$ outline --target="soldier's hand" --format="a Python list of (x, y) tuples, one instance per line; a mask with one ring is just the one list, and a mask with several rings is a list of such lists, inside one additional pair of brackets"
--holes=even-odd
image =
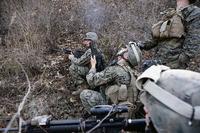
[(68, 55), (69, 60), (72, 60), (70, 59), (74, 58), (74, 55), (72, 53)]
[(94, 56), (92, 57), (91, 55), (91, 61), (90, 59), (91, 66), (92, 68), (96, 68), (96, 57)]
[(144, 42), (140, 41), (139, 41), (135, 44), (142, 50), (143, 50), (145, 45)]

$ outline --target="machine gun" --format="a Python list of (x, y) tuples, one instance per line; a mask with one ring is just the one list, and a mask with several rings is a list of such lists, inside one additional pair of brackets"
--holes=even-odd
[(85, 51), (78, 49), (74, 51), (70, 50), (72, 49), (65, 48), (61, 49), (57, 48), (59, 49), (53, 49), (54, 51), (59, 52), (66, 54), (71, 54), (71, 53), (75, 56), (73, 57), (80, 58), (85, 52)]
[[(22, 124), (22, 133), (61, 133), (82, 132), (89, 132), (87, 133), (94, 132), (108, 132), (119, 131), (123, 129), (125, 131), (135, 131), (144, 132), (145, 126), (146, 126), (145, 119), (129, 119), (122, 117), (117, 117), (119, 114), (128, 112), (128, 107), (124, 106), (118, 106), (102, 105), (98, 105), (100, 106), (96, 106), (91, 109), (91, 114), (94, 118), (90, 120), (84, 120), (80, 119), (74, 120), (53, 120), (48, 116), (43, 116), (37, 117)], [(18, 131), (18, 128), (11, 128), (7, 130), (10, 132), (14, 132)], [(1, 128), (0, 131), (1, 132), (5, 131), (5, 128)]]
[(91, 42), (90, 47), (92, 55), (93, 58), (95, 55), (96, 59), (96, 63), (97, 61), (96, 66), (97, 73), (98, 72), (100, 72), (105, 69), (105, 61), (101, 52), (97, 50), (96, 45), (94, 45), (94, 42)]

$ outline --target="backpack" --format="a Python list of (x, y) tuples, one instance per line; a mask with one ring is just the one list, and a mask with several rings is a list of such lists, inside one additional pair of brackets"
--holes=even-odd
[(185, 34), (184, 30), (184, 26), (182, 21), (183, 17), (180, 11), (176, 11), (175, 9), (171, 8), (167, 10), (162, 13), (164, 14), (161, 20), (157, 23), (152, 26), (152, 34), (154, 38), (181, 38)]

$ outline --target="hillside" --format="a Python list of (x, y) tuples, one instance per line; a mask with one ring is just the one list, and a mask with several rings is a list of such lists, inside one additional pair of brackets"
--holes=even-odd
[[(151, 25), (157, 21), (161, 12), (170, 7), (176, 6), (174, 0), (87, 0), (1, 0), (0, 3), (0, 74), (0, 118), (11, 118), (13, 114), (17, 111), (19, 105), (28, 89), (31, 89), (22, 111), (21, 115), (25, 119), (44, 114), (52, 115), (56, 119), (62, 118), (81, 117), (83, 108), (80, 104), (80, 98), (71, 96), (71, 92), (75, 89), (71, 78), (68, 71), (70, 63), (66, 55), (60, 52), (56, 52), (54, 49), (67, 47), (71, 49), (82, 48), (81, 41), (85, 33), (89, 31), (94, 31), (98, 34), (100, 47), (106, 56), (107, 61), (113, 56), (113, 52), (119, 46), (133, 40), (138, 41), (146, 40), (151, 37), (150, 33)], [(196, 58), (190, 65), (192, 70), (198, 70), (199, 58)], [(144, 58), (150, 58), (151, 52), (144, 52)]]

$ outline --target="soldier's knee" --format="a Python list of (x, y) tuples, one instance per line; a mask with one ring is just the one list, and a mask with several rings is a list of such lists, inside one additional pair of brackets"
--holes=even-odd
[(107, 104), (106, 103), (104, 99), (99, 92), (98, 92), (91, 90), (83, 90), (80, 95), (80, 97), (82, 104), (87, 111), (89, 111), (91, 107), (93, 107), (97, 105)]
[(80, 93), (80, 98), (81, 100), (86, 99), (87, 96), (90, 90), (86, 90), (88, 89), (84, 90)]
[(91, 94), (90, 90), (83, 90), (80, 94), (80, 98), (83, 106), (86, 110), (87, 111), (89, 112), (91, 107), (90, 103), (89, 105), (90, 101), (90, 96), (89, 95)]
[(80, 98), (82, 102), (86, 102), (86, 101), (90, 103), (90, 104), (93, 103), (97, 103), (95, 102), (102, 104), (106, 102), (104, 100), (100, 93), (92, 90), (83, 90), (80, 95)]
[(69, 68), (69, 70), (70, 72), (75, 71), (75, 65), (73, 64), (71, 64)]
[(85, 95), (87, 94), (88, 90), (83, 90), (80, 94), (80, 98), (81, 100), (84, 99)]

